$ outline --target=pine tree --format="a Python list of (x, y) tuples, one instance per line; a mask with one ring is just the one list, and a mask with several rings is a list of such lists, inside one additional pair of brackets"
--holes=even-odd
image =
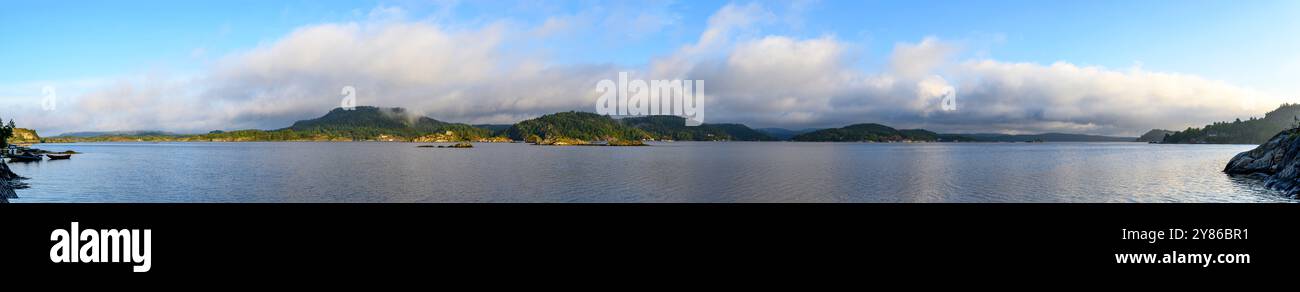
[[(10, 125), (0, 127), (0, 148), (5, 148), (9, 146), (7, 140), (12, 136), (13, 130), (13, 123), (11, 118)], [(4, 121), (1, 118), (0, 121)]]

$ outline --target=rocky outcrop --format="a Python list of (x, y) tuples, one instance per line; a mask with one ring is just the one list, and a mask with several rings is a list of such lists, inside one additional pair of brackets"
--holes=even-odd
[(1165, 136), (1175, 132), (1167, 130), (1159, 129), (1153, 129), (1144, 134), (1135, 140), (1138, 142), (1162, 142)]
[(473, 148), (473, 145), (469, 143), (464, 142), (460, 142), (452, 145), (419, 145), (415, 147), (420, 148)]
[(501, 136), (496, 136), (494, 137), (479, 139), (475, 142), (488, 143), (508, 143), (515, 142), (507, 137)]
[(534, 143), (536, 145), (561, 146), (584, 145), (591, 144), (588, 142), (583, 140), (564, 137), (548, 137)]
[(643, 141), (639, 140), (610, 140), (607, 145), (610, 146), (648, 146)]
[(463, 139), (453, 131), (446, 131), (443, 133), (439, 133), (427, 135), (415, 138), (411, 142), (421, 142), (425, 143), (434, 142), (438, 143), (458, 141), (462, 141)]
[(26, 179), (12, 172), (4, 162), (0, 161), (0, 203), (7, 203), (9, 198), (17, 198), (15, 190), (18, 189), (26, 188), (26, 184), (22, 183), (21, 180)]
[(1300, 149), (1300, 129), (1290, 129), (1277, 134), (1266, 142), (1252, 150), (1241, 153), (1233, 157), (1223, 171), (1232, 175), (1242, 175), (1262, 180), (1267, 187), (1282, 191), (1288, 196), (1295, 198), (1300, 194)]
[(13, 137), (9, 138), (9, 143), (18, 144), (26, 144), (41, 143), (41, 137), (37, 134), (35, 130), (23, 128), (15, 128), (13, 133)]

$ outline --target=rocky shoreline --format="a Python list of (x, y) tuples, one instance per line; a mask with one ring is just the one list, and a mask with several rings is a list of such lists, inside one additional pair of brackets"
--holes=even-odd
[(1245, 176), (1262, 180), (1266, 187), (1284, 192), (1286, 196), (1297, 199), (1300, 194), (1300, 154), (1300, 128), (1283, 131), (1277, 134), (1253, 150), (1243, 152), (1233, 157), (1225, 167), (1224, 172), (1231, 175)]
[(0, 203), (8, 203), (8, 199), (17, 198), (15, 190), (26, 188), (26, 184), (21, 182), (26, 177), (22, 177), (11, 171), (7, 164), (0, 160)]

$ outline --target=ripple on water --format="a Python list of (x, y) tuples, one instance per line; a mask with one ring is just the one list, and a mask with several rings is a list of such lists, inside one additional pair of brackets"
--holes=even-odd
[(1247, 145), (1175, 145), (1128, 143), (1014, 143), (902, 144), (755, 142), (676, 142), (644, 147), (543, 147), (520, 144), (478, 144), (472, 149), (420, 149), (409, 143), (126, 143), (48, 144), (42, 148), (85, 152), (72, 160), (10, 165), (15, 171), (30, 178), (31, 189), (19, 190), (15, 203), (30, 202), (1295, 202), (1261, 186), (1257, 181), (1227, 176), (1219, 171), (1234, 154), (1253, 148)]

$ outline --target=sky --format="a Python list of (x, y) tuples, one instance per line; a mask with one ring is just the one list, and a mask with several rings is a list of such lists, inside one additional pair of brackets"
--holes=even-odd
[[(737, 122), (755, 127), (820, 128), (868, 122), (957, 133), (980, 132), (1025, 133), (1060, 132), (1135, 136), (1153, 128), (1179, 129), (1262, 114), (1284, 102), (1300, 102), (1300, 37), (1300, 1), (815, 1), (497, 1), (196, 1), (5, 1), (0, 18), (0, 116), (48, 135), (77, 131), (164, 130), (185, 133), (252, 128), (273, 129), (322, 114), (339, 105), (341, 87), (355, 86), (359, 105), (399, 106), (443, 121), (504, 124), (559, 111), (595, 111), (595, 83), (626, 72), (638, 79), (704, 80), (706, 123)], [(957, 110), (940, 107), (944, 92), (956, 92)]]

